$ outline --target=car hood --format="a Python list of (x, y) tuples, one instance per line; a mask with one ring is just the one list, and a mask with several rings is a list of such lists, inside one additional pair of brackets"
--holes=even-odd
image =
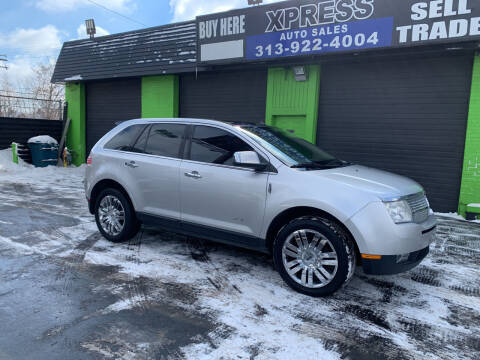
[(335, 181), (340, 182), (350, 187), (375, 195), (381, 199), (396, 197), (414, 194), (423, 191), (423, 187), (416, 182), (406, 177), (380, 170), (358, 165), (349, 166), (323, 171), (313, 171), (312, 174), (315, 173), (319, 175)]

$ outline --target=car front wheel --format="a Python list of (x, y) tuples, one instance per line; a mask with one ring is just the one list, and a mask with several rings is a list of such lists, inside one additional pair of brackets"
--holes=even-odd
[(108, 240), (114, 242), (123, 242), (129, 240), (135, 236), (138, 232), (140, 225), (136, 218), (134, 210), (130, 203), (122, 192), (116, 189), (104, 189), (97, 199), (95, 207), (95, 215), (97, 226), (102, 235)]
[(275, 266), (286, 283), (298, 292), (311, 296), (318, 297), (330, 295), (347, 283), (353, 275), (356, 263), (355, 249), (352, 242), (339, 226), (327, 219), (313, 218), (300, 218), (291, 222), (280, 231), (274, 243), (274, 258)]

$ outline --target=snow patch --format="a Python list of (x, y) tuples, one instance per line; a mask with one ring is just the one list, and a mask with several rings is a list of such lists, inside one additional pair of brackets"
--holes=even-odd
[(29, 246), (12, 240), (11, 239), (0, 236), (0, 243), (7, 245), (13, 249), (17, 250), (19, 253), (29, 255), (34, 254), (47, 255), (47, 254), (38, 249)]
[(114, 312), (118, 312), (131, 309), (136, 307), (146, 299), (142, 296), (136, 296), (127, 299), (123, 299), (107, 307), (103, 312), (104, 314)]
[[(442, 217), (449, 218), (462, 221), (474, 223), (480, 223), (480, 220), (467, 220), (462, 216), (457, 213), (435, 213), (435, 215)], [(476, 207), (475, 205), (472, 207)], [(470, 204), (469, 206), (471, 206)]]
[(56, 140), (50, 136), (46, 135), (43, 135), (39, 136), (33, 137), (28, 140), (28, 143), (41, 143), (45, 144), (58, 145), (58, 144), (57, 140)]
[(453, 212), (451, 213), (435, 213), (435, 215), (443, 217), (445, 217), (458, 220), (466, 221), (464, 217), (463, 217), (457, 213), (453, 213)]
[(63, 79), (66, 81), (78, 81), (83, 80), (83, 79), (81, 75), (77, 75)]

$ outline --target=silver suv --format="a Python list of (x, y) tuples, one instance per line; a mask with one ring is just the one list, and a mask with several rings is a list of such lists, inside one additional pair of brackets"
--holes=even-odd
[(135, 236), (142, 224), (158, 226), (168, 230), (272, 254), (275, 266), (286, 283), (299, 292), (312, 296), (323, 296), (331, 294), (350, 281), (358, 264), (368, 274), (393, 274), (406, 271), (416, 266), (426, 257), (435, 234), (436, 221), (421, 185), (407, 178), (339, 160), (309, 143), (277, 128), (261, 125), (224, 123), (215, 121), (191, 119), (141, 119), (123, 123), (104, 136), (93, 149), (87, 161), (85, 188), (91, 211), (103, 236), (113, 242), (125, 241)]

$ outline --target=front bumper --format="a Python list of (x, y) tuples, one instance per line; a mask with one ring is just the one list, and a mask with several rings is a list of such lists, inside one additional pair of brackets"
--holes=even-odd
[(384, 256), (379, 260), (362, 259), (362, 263), (365, 274), (372, 275), (390, 275), (405, 272), (412, 269), (421, 263), (425, 257), (429, 254), (429, 247), (424, 248), (424, 249), (401, 256), (403, 257), (392, 255), (388, 256)]
[(345, 224), (352, 234), (362, 254), (370, 254), (386, 256), (390, 255), (394, 256), (416, 252), (426, 248), (435, 240), (436, 233), (435, 229), (437, 222), (436, 218), (432, 213), (425, 222), (419, 224), (415, 223), (395, 224), (386, 210), (385, 205), (381, 202), (375, 202), (368, 205), (350, 219), (345, 222)]
[(395, 224), (386, 210), (383, 202), (376, 202), (368, 205), (347, 221), (346, 225), (354, 237), (362, 257), (363, 268), (366, 274), (379, 275), (395, 274), (407, 271), (415, 267), (428, 255), (430, 245), (435, 241), (437, 220), (433, 213), (424, 222), (419, 224), (415, 223)]

